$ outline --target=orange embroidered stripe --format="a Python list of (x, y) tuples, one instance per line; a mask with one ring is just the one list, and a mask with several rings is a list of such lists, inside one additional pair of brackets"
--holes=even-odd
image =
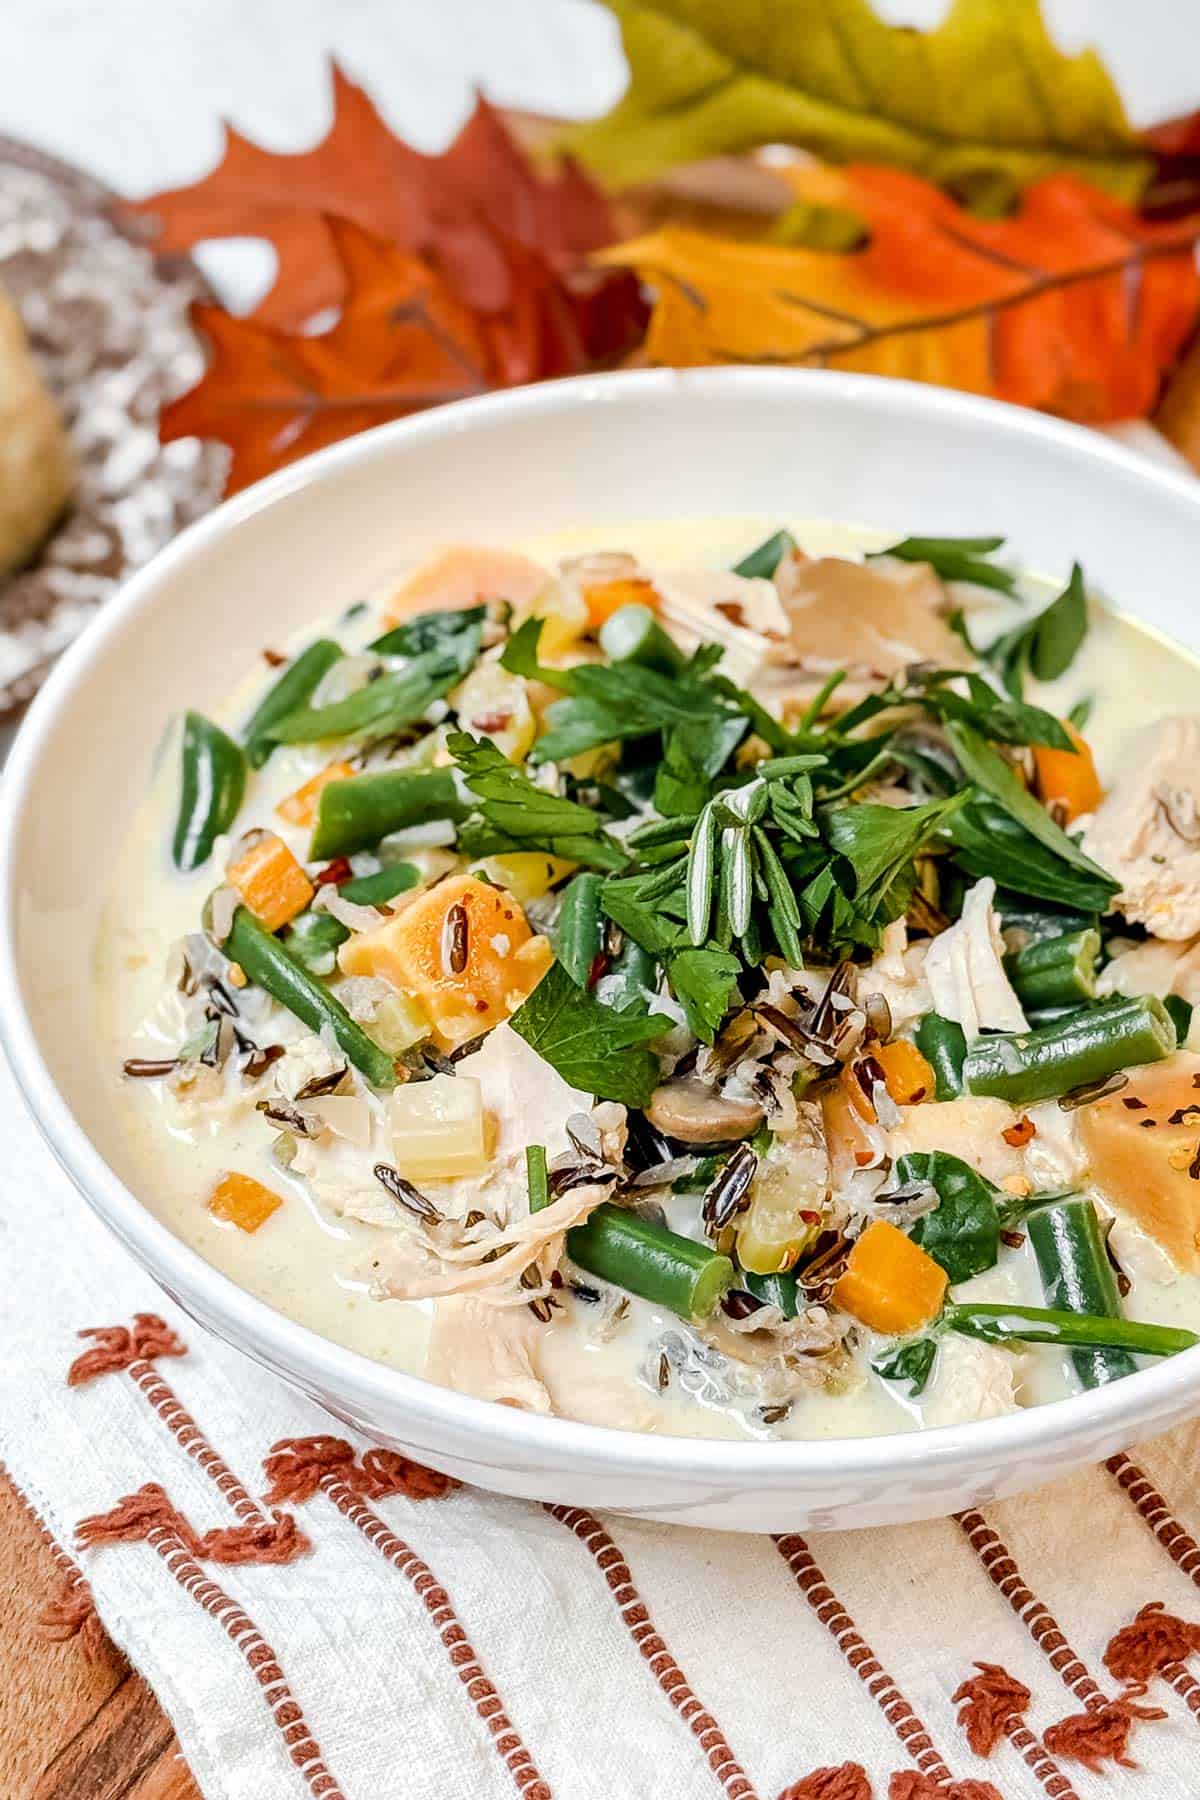
[(773, 1536), (775, 1546), (791, 1571), (802, 1594), (873, 1698), (919, 1770), (941, 1785), (953, 1782), (951, 1772), (933, 1745), (927, 1731), (890, 1675), (884, 1670), (825, 1580), (804, 1539), (796, 1534)]
[(214, 1483), (236, 1513), (245, 1520), (267, 1518), (265, 1511), (233, 1473), (201, 1431), (193, 1418), (151, 1362), (140, 1358), (128, 1366), (127, 1373), (180, 1445)]
[(77, 1565), (57, 1541), (5, 1464), (0, 1460), (0, 1477), (6, 1481), (37, 1530), (55, 1565), (59, 1578), (58, 1591), (40, 1608), (35, 1621), (44, 1635), (52, 1641), (64, 1641), (77, 1635), (81, 1637), (86, 1657), (90, 1660), (98, 1653), (106, 1634), (96, 1612), (91, 1590)]
[(547, 1504), (545, 1510), (577, 1536), (588, 1548), (605, 1578), (621, 1617), (668, 1699), (699, 1741), (712, 1770), (730, 1800), (757, 1800), (756, 1792), (711, 1713), (704, 1708), (656, 1628), (632, 1580), (630, 1570), (613, 1540), (594, 1516), (580, 1509)]
[(970, 1546), (995, 1586), (1007, 1600), (1051, 1665), (1071, 1691), (1089, 1708), (1104, 1708), (1109, 1702), (1063, 1634), (1049, 1611), (1024, 1582), (1017, 1566), (1004, 1544), (978, 1511), (970, 1510), (954, 1516)]
[(1144, 1522), (1180, 1570), (1200, 1588), (1200, 1546), (1171, 1513), (1163, 1496), (1126, 1454), (1121, 1451), (1108, 1459), (1105, 1466), (1132, 1504)]
[(485, 1673), (444, 1588), (438, 1583), (430, 1567), (372, 1511), (344, 1480), (331, 1473), (322, 1477), (318, 1486), (382, 1556), (406, 1577), (420, 1597), (448, 1653), (450, 1662), (492, 1737), (493, 1744), (524, 1800), (554, 1800), (550, 1789), (504, 1709), (496, 1689)]
[(171, 1527), (155, 1527), (146, 1538), (164, 1562), (182, 1589), (220, 1626), (242, 1654), (254, 1674), (271, 1715), (282, 1737), (290, 1758), (303, 1777), (315, 1800), (347, 1800), (342, 1789), (323, 1761), (319, 1747), (285, 1679), (276, 1654), (238, 1603), (207, 1577)]

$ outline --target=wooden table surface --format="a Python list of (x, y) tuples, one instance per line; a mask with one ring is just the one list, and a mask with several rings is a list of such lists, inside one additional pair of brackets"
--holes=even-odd
[(201, 1800), (170, 1726), (146, 1683), (106, 1638), (95, 1660), (87, 1658), (80, 1637), (54, 1643), (36, 1627), (38, 1610), (56, 1587), (56, 1565), (34, 1519), (5, 1477), (0, 1472), (0, 1795), (5, 1800)]

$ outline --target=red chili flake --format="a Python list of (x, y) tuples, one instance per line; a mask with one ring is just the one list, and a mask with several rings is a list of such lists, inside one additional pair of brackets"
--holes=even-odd
[(589, 991), (593, 989), (601, 978), (607, 971), (609, 967), (609, 958), (601, 951), (593, 959), (590, 967), (586, 985)]
[(860, 1167), (865, 1167), (870, 1165), (874, 1159), (872, 1153), (868, 1151), (857, 1151), (854, 1153), (856, 1165)]
[(1152, 1129), (1157, 1127), (1157, 1121), (1151, 1118), (1139, 1120), (1140, 1127), (1144, 1129)]
[(1002, 1242), (1009, 1248), (1018, 1249), (1022, 1247), (1025, 1242), (1025, 1234), (1011, 1229), (1001, 1229), (999, 1235)]
[(1036, 1126), (1026, 1115), (1022, 1115), (1016, 1124), (1004, 1130), (1001, 1135), (1006, 1143), (1013, 1148), (1021, 1148), (1028, 1144), (1036, 1134)]
[(341, 885), (353, 878), (354, 872), (350, 861), (343, 856), (333, 860), (315, 875), (315, 885), (319, 887), (323, 885)]
[(1122, 1099), (1122, 1105), (1126, 1108), (1133, 1111), (1142, 1111), (1147, 1110), (1147, 1103), (1143, 1100), (1136, 1096), (1124, 1096)]
[(818, 1225), (821, 1221), (821, 1214), (815, 1210), (802, 1209), (799, 1216), (804, 1223), (811, 1225)]
[(471, 722), (475, 730), (482, 733), (492, 733), (503, 729), (511, 723), (512, 717), (511, 711), (503, 711), (497, 710), (474, 718)]
[(289, 660), (287, 656), (269, 647), (265, 647), (261, 653), (264, 660), (269, 667), (276, 668), (282, 666)]

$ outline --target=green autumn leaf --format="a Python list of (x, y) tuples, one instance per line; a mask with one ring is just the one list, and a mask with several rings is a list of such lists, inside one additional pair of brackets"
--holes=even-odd
[(994, 210), (1017, 190), (1053, 173), (1070, 171), (1126, 201), (1137, 200), (1152, 168), (1127, 119), (1117, 91), (1096, 53), (1062, 54), (1046, 32), (1037, 0), (955, 0), (943, 24), (926, 33), (885, 24), (863, 0), (604, 0), (619, 20), (632, 77), (626, 95), (609, 114), (568, 130), (561, 144), (616, 188), (651, 178), (670, 165), (774, 143), (794, 143), (831, 162), (865, 162), (900, 167), (956, 191), (984, 210)]

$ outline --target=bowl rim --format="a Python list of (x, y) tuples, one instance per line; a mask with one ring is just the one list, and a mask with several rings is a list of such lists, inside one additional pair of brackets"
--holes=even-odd
[(110, 1168), (76, 1120), (41, 1053), (19, 983), (16, 926), (19, 873), (16, 844), (45, 743), (77, 690), (87, 683), (93, 656), (143, 608), (162, 602), (177, 569), (293, 493), (404, 447), (471, 430), (477, 422), (531, 414), (552, 415), (638, 396), (706, 395), (734, 389), (777, 399), (781, 384), (795, 384), (798, 407), (809, 394), (897, 419), (924, 415), (980, 424), (1017, 442), (1031, 438), (1157, 489), (1200, 516), (1200, 484), (1085, 428), (988, 398), (901, 380), (840, 371), (749, 368), (610, 372), (486, 394), (376, 427), (288, 466), (225, 502), (183, 532), (124, 583), (62, 657), (33, 703), (16, 737), (0, 787), (0, 1039), (26, 1104), (49, 1149), (88, 1204), (151, 1275), (205, 1325), (275, 1372), (302, 1376), (357, 1407), (381, 1407), (424, 1431), (450, 1430), (459, 1444), (493, 1441), (538, 1465), (712, 1481), (723, 1490), (749, 1480), (775, 1490), (793, 1481), (903, 1478), (923, 1469), (1008, 1460), (1107, 1429), (1133, 1427), (1143, 1410), (1162, 1416), (1191, 1390), (1200, 1405), (1200, 1346), (1109, 1385), (986, 1420), (874, 1436), (756, 1441), (651, 1434), (527, 1412), (460, 1393), (345, 1348), (284, 1314), (218, 1270), (156, 1218)]

